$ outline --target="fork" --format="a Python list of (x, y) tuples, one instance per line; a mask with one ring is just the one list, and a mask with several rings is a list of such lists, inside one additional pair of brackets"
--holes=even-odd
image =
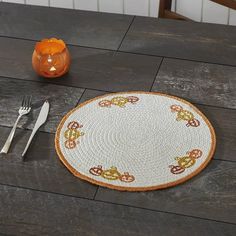
[(10, 147), (12, 141), (16, 130), (17, 125), (22, 116), (28, 114), (30, 112), (31, 108), (31, 102), (32, 96), (24, 96), (23, 100), (22, 101), (21, 107), (20, 107), (18, 112), (19, 114), (17, 119), (14, 124), (12, 129), (3, 147), (0, 153), (8, 153), (8, 151)]

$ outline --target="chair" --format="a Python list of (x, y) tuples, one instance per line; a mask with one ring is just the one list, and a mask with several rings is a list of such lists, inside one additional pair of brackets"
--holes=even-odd
[[(168, 18), (182, 20), (190, 20), (190, 19), (177, 13), (171, 11), (172, 0), (160, 0), (159, 9), (159, 17), (162, 18)], [(224, 6), (228, 7), (232, 9), (236, 10), (236, 0), (210, 0)]]

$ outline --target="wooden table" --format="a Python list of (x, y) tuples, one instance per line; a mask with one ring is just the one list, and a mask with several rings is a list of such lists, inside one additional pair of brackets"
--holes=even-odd
[[(24, 94), (33, 94), (33, 112), (21, 121), (9, 154), (0, 158), (0, 235), (81, 235), (85, 236), (102, 235), (153, 235), (174, 236), (193, 235), (236, 236), (236, 94), (236, 28), (227, 26), (118, 15), (0, 3), (0, 146), (2, 147), (17, 115), (17, 110)], [(89, 184), (73, 176), (58, 159), (54, 147), (54, 134), (59, 121), (68, 111), (83, 101), (108, 92), (123, 91), (129, 90), (159, 91), (182, 97), (192, 102), (207, 115), (216, 130), (217, 138), (217, 148), (214, 158), (205, 170), (191, 180), (183, 184), (166, 190), (136, 193), (130, 193), (115, 191)], [(31, 55), (36, 41), (51, 36), (62, 38), (68, 43), (72, 58), (72, 66), (69, 74), (59, 79), (45, 79), (37, 77), (31, 68)], [(42, 104), (47, 99), (52, 103), (48, 121), (35, 138), (28, 153), (28, 161), (22, 162), (20, 157)]]

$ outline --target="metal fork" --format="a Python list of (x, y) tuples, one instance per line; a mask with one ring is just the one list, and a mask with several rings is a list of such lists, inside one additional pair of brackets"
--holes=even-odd
[(22, 116), (28, 114), (30, 112), (31, 108), (31, 102), (32, 96), (24, 96), (23, 101), (22, 99), (22, 104), (18, 112), (19, 114), (17, 119), (14, 124), (12, 129), (3, 147), (0, 153), (7, 153), (9, 149), (15, 133), (17, 125)]

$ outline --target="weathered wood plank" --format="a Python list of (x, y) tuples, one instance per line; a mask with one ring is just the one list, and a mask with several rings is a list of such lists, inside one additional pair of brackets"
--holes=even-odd
[(179, 21), (173, 20), (148, 18), (140, 17), (136, 17), (119, 50), (146, 54), (150, 55), (154, 55), (186, 59), (230, 65), (236, 65), (236, 28), (232, 26), (228, 26), (198, 23), (194, 22)]
[(75, 10), (43, 7), (4, 3), (0, 3), (0, 35), (6, 36), (23, 38), (36, 40), (40, 40), (43, 38), (51, 37), (62, 38), (67, 43), (84, 46), (112, 49), (117, 49), (133, 18), (132, 16), (128, 16), (115, 14), (101, 13)]
[(26, 235), (81, 235), (85, 236), (108, 235), (118, 236), (122, 235), (133, 236), (149, 235), (182, 236), (186, 236), (190, 234), (193, 236), (207, 236), (212, 235), (219, 236), (224, 235), (231, 236), (235, 235), (236, 226), (235, 225), (175, 215), (150, 211), (128, 207), (92, 201), (46, 193), (5, 186), (0, 186), (0, 231), (7, 234)]
[(232, 161), (236, 162), (236, 124), (235, 120), (236, 114), (236, 110), (229, 109), (225, 109), (200, 105), (196, 105), (208, 118), (212, 124), (215, 130), (216, 134), (216, 151), (213, 159), (226, 160)]
[(188, 99), (193, 102), (198, 103), (209, 105), (218, 106), (228, 108), (236, 108), (236, 67), (226, 66), (204, 63), (173, 59), (164, 59), (154, 84), (152, 91), (156, 91), (161, 92), (168, 93)]
[(62, 86), (43, 83), (26, 81), (14, 79), (0, 77), (0, 125), (12, 127), (18, 115), (18, 111), (22, 100), (24, 95), (32, 95), (32, 108), (31, 112), (27, 115), (22, 117), (18, 127), (22, 127), (32, 129), (35, 123), (41, 107), (44, 101), (48, 100), (50, 104), (50, 110), (48, 119), (45, 125), (40, 129), (49, 132), (55, 132), (59, 122), (66, 113), (70, 110), (75, 107), (78, 101), (84, 90), (82, 89)]
[[(88, 198), (92, 199), (96, 191), (97, 187), (75, 177), (70, 173), (60, 161), (55, 151), (54, 144), (54, 135), (40, 132), (36, 134), (26, 155), (24, 163), (21, 158), (21, 155), (27, 142), (31, 132), (26, 130), (18, 129), (15, 136), (11, 147), (8, 154), (0, 154), (0, 183), (9, 185), (18, 186), (45, 191), (75, 196)], [(0, 125), (0, 147), (2, 147), (10, 131), (10, 128), (2, 127)]]
[(163, 190), (147, 192), (135, 193), (121, 192), (99, 187), (99, 190), (96, 196), (96, 200), (108, 201), (114, 203), (124, 204), (169, 212), (200, 217), (227, 222), (236, 223), (236, 191), (235, 187), (236, 181), (236, 163), (234, 162), (219, 161), (213, 160), (206, 169), (192, 179), (181, 185), (171, 188)]
[(0, 75), (4, 76), (36, 81), (48, 82), (70, 86), (105, 90), (109, 91), (132, 90), (150, 90), (150, 89), (155, 78), (156, 73), (162, 59), (158, 57), (135, 55), (127, 53), (111, 52), (111, 51), (69, 46), (72, 60), (69, 74), (61, 78), (53, 79), (49, 79), (39, 78), (32, 69), (31, 58), (35, 42), (0, 37), (0, 49), (1, 53), (0, 60)]

